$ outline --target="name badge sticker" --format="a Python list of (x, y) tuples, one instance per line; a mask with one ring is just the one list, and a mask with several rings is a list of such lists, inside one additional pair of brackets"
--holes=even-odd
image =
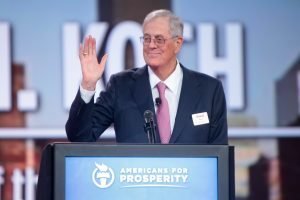
[(204, 112), (200, 113), (192, 114), (192, 118), (194, 126), (202, 125), (204, 124), (208, 124), (209, 122), (209, 120), (207, 112)]

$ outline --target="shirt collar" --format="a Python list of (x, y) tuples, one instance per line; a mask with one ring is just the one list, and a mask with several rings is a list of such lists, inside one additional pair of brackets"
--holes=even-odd
[[(174, 93), (177, 93), (178, 89), (178, 84), (179, 86), (180, 81), (182, 81), (183, 73), (179, 63), (178, 60), (177, 60), (175, 69), (169, 77), (164, 81), (161, 82), (164, 82), (169, 90)], [(150, 83), (151, 89), (154, 89), (159, 82), (161, 81), (156, 75), (148, 65), (148, 70)]]

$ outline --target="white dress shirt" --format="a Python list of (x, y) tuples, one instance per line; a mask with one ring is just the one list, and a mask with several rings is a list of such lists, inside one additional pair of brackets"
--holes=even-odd
[[(181, 90), (182, 85), (183, 73), (178, 61), (177, 59), (177, 62), (176, 67), (173, 73), (164, 81), (162, 81), (167, 87), (165, 92), (165, 96), (168, 102), (170, 114), (170, 121), (171, 133), (173, 130), (179, 101)], [(156, 87), (157, 83), (161, 81), (155, 74), (149, 66), (148, 65), (148, 70), (149, 78), (151, 89), (154, 105), (155, 105), (155, 99), (159, 97), (158, 89)], [(80, 84), (80, 93), (81, 97), (85, 103), (89, 103), (95, 93), (95, 91), (91, 91), (84, 89)], [(157, 106), (155, 106), (155, 111), (157, 111)]]
[(80, 83), (80, 93), (81, 97), (86, 104), (89, 103), (96, 91), (96, 90), (91, 91), (89, 90), (84, 89), (81, 85)]
[[(177, 62), (176, 67), (173, 73), (164, 81), (162, 81), (167, 87), (165, 92), (165, 96), (168, 102), (169, 107), (171, 134), (173, 131), (177, 111), (180, 95), (182, 85), (183, 73), (178, 61)], [(156, 86), (161, 80), (157, 77), (149, 66), (148, 67), (149, 79), (151, 88), (152, 90), (152, 94), (153, 100), (155, 105), (155, 99), (159, 97), (159, 95), (158, 90)], [(156, 112), (157, 110), (157, 106), (155, 106), (155, 110)]]

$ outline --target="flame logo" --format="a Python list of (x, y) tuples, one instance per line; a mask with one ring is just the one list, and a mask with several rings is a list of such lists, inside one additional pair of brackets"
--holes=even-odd
[(95, 163), (95, 167), (96, 166), (93, 172), (92, 177), (93, 182), (97, 187), (101, 188), (101, 189), (110, 187), (113, 183), (115, 178), (114, 173), (112, 169), (106, 165), (102, 163), (102, 164)]

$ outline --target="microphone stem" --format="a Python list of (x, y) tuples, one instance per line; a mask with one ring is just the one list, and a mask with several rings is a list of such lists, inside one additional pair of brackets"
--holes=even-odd
[(145, 123), (145, 129), (147, 133), (148, 137), (148, 140), (150, 144), (152, 144), (156, 143), (155, 127), (153, 120), (149, 120), (151, 121)]
[(149, 110), (146, 110), (144, 113), (145, 122), (144, 127), (144, 129), (147, 134), (149, 143), (152, 144), (156, 143), (156, 128), (153, 118), (153, 112)]

